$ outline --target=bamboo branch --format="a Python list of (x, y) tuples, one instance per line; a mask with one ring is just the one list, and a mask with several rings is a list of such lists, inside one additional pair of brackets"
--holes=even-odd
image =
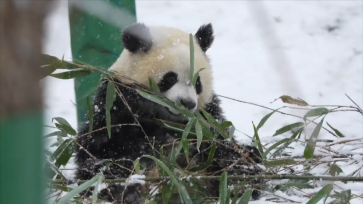
[[(278, 110), (275, 110), (271, 108), (265, 106), (250, 102), (243, 101), (236, 99), (221, 95), (218, 95), (219, 97), (224, 98), (238, 102), (247, 104), (252, 105), (266, 109), (274, 111), (283, 115), (286, 115), (291, 116), (297, 118), (304, 119), (303, 117), (295, 115), (288, 113), (283, 112)], [(321, 127), (332, 135), (336, 137), (339, 137), (336, 134), (324, 127)], [(311, 120), (307, 119), (306, 120), (306, 121), (314, 123), (316, 126), (317, 124), (317, 123)], [(283, 106), (280, 108), (289, 108), (289, 106)]]
[[(328, 176), (307, 176), (287, 175), (281, 174), (283, 175), (246, 175), (240, 176), (242, 175), (234, 176), (228, 176), (228, 179), (232, 180), (236, 180), (240, 179), (243, 180), (264, 179), (277, 180), (285, 179), (306, 180), (313, 180), (336, 181), (343, 181), (341, 182), (350, 181), (354, 181), (361, 182), (363, 181), (363, 177), (354, 177), (334, 176), (336, 177)], [(68, 181), (68, 182), (60, 179), (56, 179), (56, 180), (51, 181), (51, 184), (61, 184), (74, 183), (76, 182), (80, 184), (86, 182), (87, 180)], [(197, 179), (204, 180), (219, 180), (221, 176), (190, 176)], [(138, 178), (139, 180), (148, 181), (161, 181), (167, 179), (169, 179), (169, 177), (164, 177), (160, 178), (158, 177), (147, 177), (145, 178)], [(122, 178), (118, 179), (106, 179), (102, 182), (104, 183), (119, 183), (126, 182), (127, 178)]]

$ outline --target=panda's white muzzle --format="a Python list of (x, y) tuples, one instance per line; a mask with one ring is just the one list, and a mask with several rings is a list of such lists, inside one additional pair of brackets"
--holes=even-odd
[(189, 111), (194, 112), (197, 108), (197, 95), (193, 86), (178, 82), (174, 86), (164, 93), (164, 96), (175, 103), (179, 103), (186, 107)]

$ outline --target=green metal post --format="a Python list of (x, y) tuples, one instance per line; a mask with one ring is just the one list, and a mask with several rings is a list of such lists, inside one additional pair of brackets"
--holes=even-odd
[[(110, 25), (107, 20), (103, 21), (89, 13), (75, 8), (70, 5), (69, 12), (71, 39), (71, 44), (73, 61), (77, 61), (95, 66), (103, 67), (107, 69), (112, 65), (119, 56), (123, 48), (121, 42), (121, 25), (128, 25), (136, 22), (135, 0), (109, 0), (108, 3), (113, 6), (131, 14), (124, 19), (120, 19), (120, 26)], [(100, 76), (99, 74), (92, 74), (92, 75), (75, 79), (75, 86), (77, 109), (78, 124), (81, 124), (85, 116), (87, 109), (86, 99), (85, 96), (99, 84)], [(83, 0), (88, 6), (92, 6), (93, 1)], [(111, 13), (109, 15), (110, 19), (115, 15)]]

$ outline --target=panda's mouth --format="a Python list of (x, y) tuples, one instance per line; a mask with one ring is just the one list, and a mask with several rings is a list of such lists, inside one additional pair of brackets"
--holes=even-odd
[[(179, 105), (177, 106), (181, 106), (183, 107), (191, 113), (194, 113), (197, 109), (197, 105), (194, 105), (192, 109), (189, 109), (187, 105), (182, 103), (180, 100), (176, 103), (174, 103)], [(179, 110), (175, 110), (167, 108), (168, 112), (175, 115), (181, 115), (180, 111)], [(191, 105), (188, 106), (191, 107)]]
[(189, 111), (193, 113), (196, 109), (197, 104), (192, 100), (188, 99), (181, 99), (179, 100), (181, 105), (188, 109)]

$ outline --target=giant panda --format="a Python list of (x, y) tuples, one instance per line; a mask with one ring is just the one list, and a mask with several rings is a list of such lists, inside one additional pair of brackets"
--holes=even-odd
[[(88, 135), (89, 123), (85, 121), (80, 128), (79, 135), (87, 135), (78, 137), (75, 161), (77, 165), (76, 178), (82, 180), (88, 180), (100, 172), (104, 174), (106, 179), (127, 178), (132, 174), (133, 162), (142, 155), (152, 155), (159, 158), (157, 151), (162, 145), (173, 143), (177, 134), (172, 130), (164, 128), (153, 122), (155, 118), (182, 124), (187, 124), (188, 120), (180, 115), (174, 114), (164, 107), (140, 96), (135, 90), (137, 83), (149, 88), (149, 76), (155, 80), (162, 95), (173, 102), (181, 104), (192, 112), (204, 109), (220, 122), (225, 121), (218, 96), (214, 92), (212, 70), (209, 58), (206, 54), (214, 39), (212, 24), (202, 25), (194, 35), (195, 73), (204, 68), (200, 73), (195, 88), (190, 83), (190, 58), (189, 35), (178, 29), (166, 27), (149, 27), (140, 23), (129, 26), (122, 31), (121, 35), (122, 43), (125, 48), (118, 59), (109, 69), (117, 74), (114, 84), (121, 93), (117, 95), (110, 112), (112, 129), (110, 139), (106, 127), (106, 112), (105, 108), (108, 80), (103, 79), (94, 99), (93, 110), (93, 133)], [(220, 136), (212, 165), (206, 170), (205, 175), (220, 175), (223, 170), (227, 170), (229, 175), (243, 175), (260, 174), (261, 155), (255, 147), (240, 145), (233, 139), (227, 141)], [(142, 203), (145, 199), (142, 194), (143, 186), (139, 184), (110, 184), (99, 193), (99, 197), (104, 200), (115, 203)], [(189, 158), (197, 157), (193, 162), (197, 165), (207, 161), (210, 144), (202, 143), (199, 155), (196, 148), (191, 145)], [(155, 163), (146, 159), (141, 162), (144, 168), (143, 173), (147, 176), (157, 176)], [(219, 197), (219, 180), (204, 183), (211, 197)], [(259, 194), (258, 190), (260, 181), (255, 181), (251, 184), (254, 189), (253, 197), (257, 198)], [(185, 167), (185, 159), (178, 160), (180, 166)], [(228, 182), (230, 186), (238, 182), (234, 180)]]

